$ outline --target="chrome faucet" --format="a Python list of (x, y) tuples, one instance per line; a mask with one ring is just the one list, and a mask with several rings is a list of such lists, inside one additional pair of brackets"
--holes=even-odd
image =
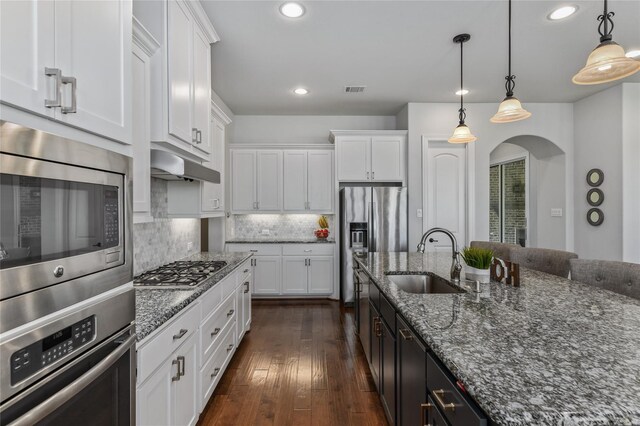
[[(445, 234), (450, 238), (452, 245), (452, 263), (450, 273), (450, 277), (452, 281), (456, 282), (460, 282), (460, 274), (462, 267), (459, 260), (458, 253), (457, 241), (455, 237), (452, 232), (446, 229), (442, 228), (435, 227), (428, 230), (424, 233), (422, 237), (420, 242), (417, 247), (418, 252), (424, 253), (426, 247), (425, 243), (427, 239), (431, 234), (439, 232)], [(432, 238), (428, 241), (430, 242), (438, 241)]]

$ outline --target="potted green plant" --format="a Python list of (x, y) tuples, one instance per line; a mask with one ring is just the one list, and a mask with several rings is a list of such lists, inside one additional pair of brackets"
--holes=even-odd
[(492, 250), (474, 247), (464, 247), (460, 254), (467, 266), (465, 269), (465, 275), (467, 279), (481, 282), (482, 283), (488, 283), (490, 280), (490, 268), (494, 254)]

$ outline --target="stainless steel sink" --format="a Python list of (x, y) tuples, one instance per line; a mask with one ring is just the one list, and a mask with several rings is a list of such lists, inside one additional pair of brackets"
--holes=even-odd
[(464, 290), (458, 289), (442, 278), (431, 274), (409, 275), (395, 275), (391, 274), (387, 276), (390, 281), (398, 286), (398, 288), (408, 293), (425, 294), (464, 293)]

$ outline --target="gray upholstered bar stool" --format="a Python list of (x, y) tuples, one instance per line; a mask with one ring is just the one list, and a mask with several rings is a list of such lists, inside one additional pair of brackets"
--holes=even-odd
[(494, 256), (503, 260), (510, 261), (510, 251), (519, 249), (521, 246), (514, 244), (496, 242), (480, 241), (471, 241), (470, 246), (476, 248), (480, 248), (492, 250), (494, 252)]
[(571, 279), (580, 282), (628, 296), (640, 300), (640, 264), (613, 261), (578, 259), (570, 260)]
[(510, 251), (510, 257), (511, 261), (516, 263), (523, 267), (551, 274), (565, 278), (569, 276), (570, 266), (569, 260), (579, 257), (574, 253), (565, 251), (539, 248), (520, 248)]

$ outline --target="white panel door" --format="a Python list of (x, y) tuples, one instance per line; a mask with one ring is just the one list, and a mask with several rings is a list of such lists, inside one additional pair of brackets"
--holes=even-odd
[(257, 166), (256, 180), (257, 194), (256, 198), (258, 210), (263, 211), (280, 211), (282, 207), (282, 151), (258, 150), (256, 158)]
[(334, 260), (333, 256), (314, 256), (309, 258), (308, 275), (308, 294), (329, 294), (333, 293), (334, 287), (334, 267), (333, 269)]
[(371, 141), (371, 180), (376, 181), (403, 181), (403, 144), (404, 138), (398, 136), (392, 137), (384, 137), (373, 137)]
[(172, 391), (173, 407), (173, 418), (172, 425), (195, 425), (198, 419), (199, 410), (197, 392), (198, 373), (199, 371), (197, 363), (197, 339), (198, 333), (193, 333), (191, 337), (178, 349), (174, 353), (175, 359), (180, 363), (175, 366), (181, 368), (181, 375), (179, 380), (175, 381)]
[(49, 77), (45, 75), (45, 67), (55, 68), (54, 53), (54, 5), (52, 1), (25, 0), (7, 1), (2, 0), (0, 4), (0, 97), (2, 101), (39, 114), (53, 116), (55, 110), (45, 107), (45, 99), (55, 99), (55, 77)]
[[(450, 230), (455, 236), (460, 246), (464, 246), (466, 238), (466, 147), (453, 145), (445, 147), (429, 147), (427, 157), (428, 163), (425, 171), (428, 191), (424, 208), (427, 213), (425, 230), (434, 227), (440, 227)], [(427, 241), (427, 249), (434, 250), (450, 250), (451, 245), (450, 241), (445, 235), (432, 234), (433, 242)]]
[(244, 331), (248, 331), (250, 329), (251, 321), (252, 310), (251, 301), (251, 297), (253, 285), (253, 277), (251, 274), (248, 278), (247, 282), (242, 285), (243, 289), (243, 301), (242, 299), (243, 307)]
[(169, 94), (169, 133), (189, 144), (194, 142), (195, 134), (192, 130), (192, 119), (191, 115), (192, 109), (192, 66), (193, 62), (192, 57), (193, 50), (192, 45), (192, 25), (190, 13), (184, 3), (179, 0), (168, 0), (168, 72)]
[[(67, 1), (55, 1), (55, 51), (56, 67), (61, 69), (63, 75), (76, 78), (76, 86), (75, 91), (71, 84), (63, 84), (62, 96), (63, 108), (56, 112), (56, 118), (66, 123), (121, 142), (130, 144), (132, 136), (131, 106), (131, 77), (132, 5), (131, 1)], [(76, 100), (76, 113), (63, 114), (64, 108), (72, 105), (74, 92)]]
[(173, 386), (172, 377), (176, 377), (178, 370), (176, 365), (171, 365), (171, 359), (167, 361), (145, 381), (142, 385), (137, 388), (136, 397), (136, 404), (137, 424), (140, 426), (148, 426), (167, 425), (172, 422), (172, 390)]
[(248, 211), (255, 210), (256, 190), (256, 152), (249, 150), (238, 150), (231, 153), (232, 193), (232, 207), (234, 211)]
[(134, 44), (132, 58), (132, 76), (133, 80), (132, 89), (133, 148), (133, 212), (150, 212), (150, 91), (150, 82), (149, 57), (138, 46)]
[(283, 199), (285, 211), (302, 211), (307, 210), (307, 151), (289, 151), (284, 151), (283, 170), (284, 177), (283, 180), (284, 184)]
[(210, 153), (211, 151), (209, 136), (209, 122), (211, 106), (211, 100), (210, 89), (211, 85), (210, 72), (210, 46), (206, 37), (202, 32), (197, 24), (193, 24), (193, 121), (192, 126), (197, 129), (195, 147), (206, 153)]
[(254, 258), (253, 281), (254, 283), (253, 294), (260, 295), (276, 295), (280, 294), (281, 268), (281, 256), (260, 256)]
[(244, 305), (243, 301), (244, 297), (244, 285), (241, 285), (236, 288), (235, 300), (236, 312), (236, 341), (240, 342), (245, 332), (244, 327)]
[(336, 144), (336, 153), (338, 168), (338, 181), (367, 181), (370, 177), (370, 145), (371, 139), (368, 137), (340, 137)]
[(333, 211), (334, 190), (333, 153), (330, 151), (308, 151), (307, 164), (307, 179), (308, 177), (307, 191), (308, 209), (314, 211), (329, 212)]
[(202, 194), (202, 211), (216, 211), (224, 209), (224, 167), (225, 145), (225, 127), (223, 123), (213, 117), (210, 119), (210, 161), (204, 164), (220, 173), (220, 184), (208, 182), (201, 182)]
[(286, 295), (307, 294), (308, 290), (307, 281), (308, 283), (308, 270), (307, 263), (308, 259), (300, 256), (285, 256), (283, 259), (283, 284), (282, 293)]

